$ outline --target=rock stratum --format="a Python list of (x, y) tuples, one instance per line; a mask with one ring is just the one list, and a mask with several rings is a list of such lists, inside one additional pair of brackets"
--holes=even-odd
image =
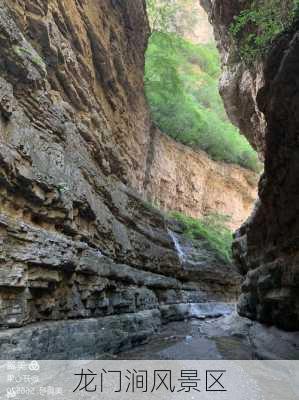
[(227, 226), (233, 230), (239, 228), (252, 212), (254, 203), (257, 198), (257, 192), (258, 174), (236, 165), (213, 161), (202, 151), (194, 151), (189, 147), (180, 144), (157, 130), (154, 130), (150, 149), (151, 158), (148, 165), (144, 188), (145, 198), (162, 210), (167, 211), (176, 210), (195, 218), (199, 218), (211, 214), (219, 214), (229, 216)]
[(151, 124), (143, 90), (144, 53), (149, 33), (144, 1), (28, 0), (0, 0), (0, 299), (0, 353), (2, 358), (92, 358), (124, 349), (143, 341), (167, 321), (187, 317), (180, 312), (181, 303), (199, 303), (210, 299), (221, 301), (235, 300), (239, 290), (240, 277), (234, 266), (224, 265), (206, 247), (204, 241), (193, 248), (182, 236), (180, 228), (141, 199), (137, 192), (145, 197), (145, 186), (150, 184), (149, 165), (153, 164)]
[(248, 6), (249, 2), (236, 0), (200, 0), (206, 9), (214, 26), (219, 48), (222, 54), (224, 72), (221, 81), (221, 91), (230, 117), (241, 129), (265, 158), (265, 171), (259, 183), (259, 200), (251, 217), (237, 232), (234, 247), (235, 257), (241, 272), (246, 276), (239, 305), (239, 311), (241, 315), (290, 330), (299, 330), (299, 247), (298, 178), (299, 174), (298, 163), (298, 124), (297, 110), (299, 103), (298, 91), (299, 33), (297, 24), (277, 38), (265, 59), (248, 69), (242, 62), (232, 62), (235, 47), (227, 33), (235, 15)]

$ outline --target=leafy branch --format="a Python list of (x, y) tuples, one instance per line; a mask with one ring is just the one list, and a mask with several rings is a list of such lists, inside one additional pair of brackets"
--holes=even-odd
[(235, 19), (230, 28), (230, 32), (236, 44), (238, 50), (238, 54), (241, 60), (247, 64), (251, 64), (256, 60), (263, 57), (269, 50), (274, 40), (284, 31), (290, 28), (293, 23), (299, 17), (299, 0), (254, 0), (250, 8), (242, 11)]

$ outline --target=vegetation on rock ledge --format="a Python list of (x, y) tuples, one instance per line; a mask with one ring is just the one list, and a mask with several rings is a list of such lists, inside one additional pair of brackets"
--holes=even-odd
[(231, 26), (230, 31), (236, 43), (239, 56), (246, 64), (250, 64), (266, 54), (275, 38), (281, 33), (289, 28), (299, 15), (299, 0), (255, 0), (248, 9), (243, 10), (236, 18)]
[(154, 32), (150, 39), (146, 57), (145, 81), (147, 98), (151, 109), (152, 117), (156, 125), (164, 132), (178, 141), (195, 149), (205, 150), (213, 159), (237, 164), (257, 172), (260, 170), (260, 164), (256, 153), (247, 141), (228, 120), (218, 89), (218, 81), (220, 73), (220, 62), (218, 52), (214, 44), (206, 45), (195, 45), (173, 33)]
[(225, 225), (229, 217), (218, 214), (211, 214), (201, 218), (202, 219), (195, 219), (178, 212), (173, 212), (169, 215), (178, 221), (182, 224), (184, 233), (187, 237), (193, 240), (205, 240), (213, 252), (218, 256), (221, 261), (228, 264), (232, 263), (232, 244), (233, 238), (232, 233)]

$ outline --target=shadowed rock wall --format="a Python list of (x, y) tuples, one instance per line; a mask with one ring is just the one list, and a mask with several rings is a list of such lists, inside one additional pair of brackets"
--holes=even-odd
[(298, 101), (298, 85), (299, 41), (298, 26), (294, 26), (290, 31), (283, 34), (277, 39), (271, 51), (264, 60), (250, 69), (241, 63), (229, 63), (234, 53), (234, 47), (229, 38), (228, 29), (235, 15), (248, 5), (247, 1), (202, 0), (202, 4), (206, 7), (214, 27), (219, 47), (223, 55), (224, 71), (221, 83), (223, 97), (230, 117), (263, 154), (265, 159), (265, 171), (259, 183), (259, 201), (250, 219), (237, 231), (234, 246), (235, 257), (241, 272), (246, 276), (239, 305), (239, 311), (241, 315), (290, 330), (299, 330), (299, 267), (298, 256), (299, 252), (298, 187), (299, 172), (298, 167), (298, 135), (299, 127), (297, 115)]

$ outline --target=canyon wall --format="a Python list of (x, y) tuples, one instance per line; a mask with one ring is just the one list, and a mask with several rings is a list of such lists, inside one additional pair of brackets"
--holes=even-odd
[(251, 4), (251, 0), (200, 0), (201, 4), (209, 16), (210, 21), (214, 27), (214, 34), (219, 52), (220, 50), (222, 65), (222, 73), (219, 87), (221, 95), (224, 101), (225, 108), (228, 115), (233, 124), (235, 124), (246, 137), (251, 144), (259, 153), (262, 159), (264, 154), (265, 136), (265, 117), (258, 107), (256, 99), (258, 91), (262, 88), (264, 83), (263, 74), (263, 64), (257, 60), (253, 68), (249, 68), (236, 58), (236, 48), (229, 31), (230, 26), (235, 16), (239, 15), (242, 10), (247, 8)]
[[(196, 15), (196, 23), (194, 27), (190, 31), (185, 34), (186, 39), (191, 41), (194, 43), (198, 43), (205, 44), (214, 43), (214, 38), (212, 25), (209, 23), (207, 14), (198, 1), (199, 0), (191, 0), (191, 7), (189, 4), (189, 9), (192, 13)], [(187, 5), (188, 8), (188, 2)]]
[(148, 27), (144, 1), (93, 0), (0, 0), (0, 285), (0, 353), (2, 359), (92, 358), (124, 349), (141, 342), (160, 328), (161, 324), (173, 319), (189, 317), (187, 304), (212, 300), (234, 300), (239, 290), (240, 277), (235, 268), (220, 261), (202, 240), (194, 250), (181, 234), (180, 227), (143, 201), (135, 192), (142, 192), (151, 160), (151, 136), (148, 109), (144, 98), (143, 81), (144, 55), (148, 34)]
[(158, 130), (154, 130), (151, 146), (151, 161), (149, 162), (145, 182), (145, 192), (147, 200), (154, 204), (164, 211), (175, 210), (196, 218), (212, 213), (216, 213), (228, 216), (228, 227), (235, 230), (248, 218), (253, 209), (254, 203), (257, 197), (257, 190), (258, 174), (233, 164), (213, 161), (202, 151), (195, 152), (190, 148), (178, 143)]
[(249, 1), (201, 0), (209, 15), (214, 26), (219, 48), (222, 53), (224, 70), (221, 82), (222, 94), (232, 121), (236, 123), (265, 158), (265, 171), (259, 183), (259, 201), (250, 219), (235, 234), (234, 252), (240, 271), (246, 276), (239, 305), (239, 311), (241, 315), (290, 330), (299, 330), (299, 226), (298, 199), (299, 195), (298, 184), (299, 171), (298, 166), (298, 137), (299, 125), (297, 115), (299, 103), (298, 96), (299, 30), (297, 24), (277, 38), (268, 54), (260, 62), (249, 68), (240, 62), (229, 62), (235, 53), (235, 48), (228, 35), (228, 30), (233, 18), (249, 5)]
[[(258, 174), (237, 165), (212, 161), (203, 150), (194, 151), (190, 148), (179, 143), (157, 130), (154, 126), (151, 130), (151, 138), (149, 146), (145, 178), (142, 191), (144, 198), (155, 206), (166, 212), (171, 211), (180, 211), (191, 217), (199, 218), (212, 213), (217, 213), (227, 216), (227, 226), (233, 231), (239, 227), (249, 216), (252, 212), (257, 195)], [(203, 44), (214, 43), (213, 27), (208, 19), (208, 15), (198, 0), (174, 0), (179, 10), (172, 18), (171, 30), (182, 36), (190, 42)], [(168, 1), (162, 0), (162, 4)]]
[(200, 4), (198, 0), (175, 0), (181, 9), (177, 14), (174, 19), (173, 24), (173, 29), (177, 34), (182, 35), (185, 39), (190, 41), (194, 43), (198, 43), (205, 44), (214, 43), (214, 38), (213, 29), (208, 19), (208, 15), (204, 9)]

